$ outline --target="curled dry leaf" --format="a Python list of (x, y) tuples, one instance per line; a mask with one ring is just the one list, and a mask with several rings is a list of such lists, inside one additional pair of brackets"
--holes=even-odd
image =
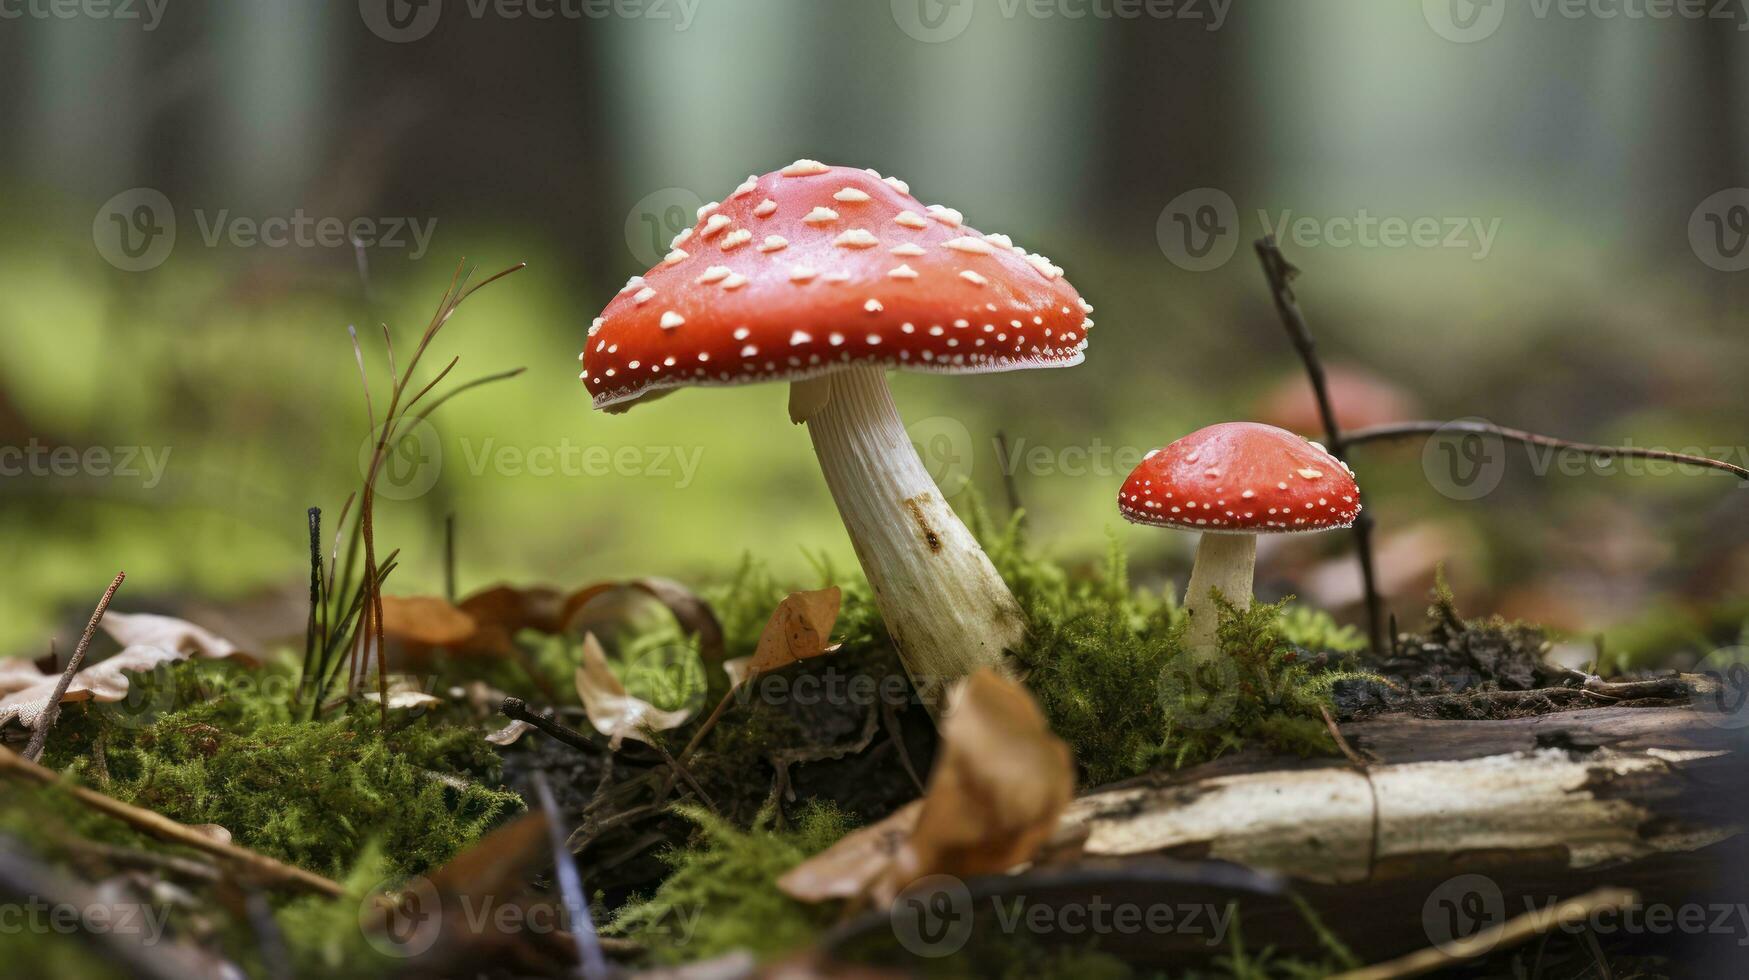
[(910, 882), (934, 873), (964, 877), (1002, 872), (1032, 859), (1052, 835), (1074, 792), (1073, 762), (1067, 746), (1050, 732), (1041, 712), (1023, 687), (985, 668), (970, 676), (953, 692), (941, 732), (941, 748), (924, 798), (844, 840), (788, 872), (778, 883), (784, 892), (802, 901), (865, 896), (885, 906)]
[(643, 593), (660, 602), (675, 618), (685, 633), (699, 636), (700, 655), (706, 662), (718, 662), (723, 659), (724, 639), (721, 626), (709, 604), (681, 583), (660, 577), (647, 577), (616, 582), (599, 583), (579, 590), (566, 598), (562, 614), (563, 625), (568, 629), (575, 628), (588, 605), (603, 595), (617, 589), (632, 589)]
[(102, 629), (124, 647), (151, 646), (177, 652), (187, 657), (218, 659), (232, 658), (253, 665), (258, 664), (258, 658), (229, 641), (200, 626), (175, 617), (150, 614), (130, 614), (108, 611), (101, 622)]
[(513, 744), (525, 734), (535, 728), (532, 724), (519, 720), (512, 720), (505, 726), (492, 732), (485, 736), (486, 741), (495, 745), (504, 746)]
[(692, 709), (665, 711), (629, 694), (608, 666), (603, 650), (593, 634), (586, 634), (582, 644), (582, 662), (575, 672), (576, 688), (590, 722), (597, 731), (609, 737), (609, 748), (617, 751), (626, 737), (640, 741), (651, 742), (647, 730), (664, 731), (678, 727), (692, 716)]
[[(131, 646), (102, 661), (82, 669), (75, 675), (61, 698), (62, 703), (92, 700), (100, 702), (119, 702), (128, 695), (129, 682), (125, 672), (147, 672), (163, 664), (188, 659), (189, 653), (155, 646)], [(0, 698), (0, 726), (14, 721), (27, 728), (33, 728), (53, 697), (60, 675), (45, 675), (36, 683)]]
[(443, 598), (431, 596), (386, 596), (382, 597), (383, 611), (383, 625), (385, 636), (404, 642), (447, 647), (461, 645), (474, 637), (479, 628), (475, 619)]
[(760, 675), (798, 661), (836, 651), (840, 647), (826, 645), (841, 608), (841, 590), (835, 586), (820, 590), (791, 593), (782, 600), (762, 631), (754, 654), (724, 662), (723, 667), (734, 687)]

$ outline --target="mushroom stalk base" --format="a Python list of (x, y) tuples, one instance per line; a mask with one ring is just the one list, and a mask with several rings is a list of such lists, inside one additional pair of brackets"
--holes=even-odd
[(1192, 572), (1186, 589), (1185, 606), (1191, 620), (1186, 635), (1186, 646), (1193, 655), (1205, 657), (1218, 656), (1220, 649), (1216, 634), (1219, 622), (1219, 611), (1210, 590), (1219, 590), (1222, 597), (1239, 609), (1248, 608), (1251, 603), (1256, 551), (1256, 537), (1252, 534), (1203, 533), (1200, 537)]
[(913, 447), (879, 368), (854, 367), (829, 375), (830, 398), (807, 418), (808, 430), (824, 476), (902, 662), (932, 715), (938, 714), (947, 685), (985, 666), (1009, 671), (1007, 651), (1017, 648), (1025, 631), (1020, 606), (973, 537), (946, 502)]

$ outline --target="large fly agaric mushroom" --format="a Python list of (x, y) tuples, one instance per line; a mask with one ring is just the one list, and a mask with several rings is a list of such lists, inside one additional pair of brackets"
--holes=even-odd
[(1217, 651), (1218, 612), (1211, 592), (1217, 590), (1238, 609), (1250, 606), (1258, 534), (1311, 532), (1349, 526), (1360, 511), (1359, 491), (1351, 470), (1321, 445), (1272, 426), (1242, 421), (1205, 427), (1147, 455), (1126, 480), (1119, 494), (1119, 509), (1124, 519), (1136, 523), (1198, 531), (1202, 533), (1185, 597), (1190, 621), (1185, 643), (1192, 652), (1205, 657)]
[(973, 538), (942, 497), (911, 444), (884, 380), (888, 369), (965, 374), (1075, 365), (1082, 361), (1091, 310), (1051, 261), (1014, 245), (1006, 235), (977, 233), (953, 208), (921, 204), (902, 180), (801, 159), (780, 171), (749, 177), (723, 201), (701, 207), (696, 225), (678, 234), (662, 264), (630, 280), (590, 329), (581, 360), (595, 407), (613, 412), (679, 387), (790, 381), (790, 419), (806, 423), (825, 478), (900, 655), (932, 711), (942, 685), (986, 665), (1001, 667), (1025, 631), (1020, 607)]

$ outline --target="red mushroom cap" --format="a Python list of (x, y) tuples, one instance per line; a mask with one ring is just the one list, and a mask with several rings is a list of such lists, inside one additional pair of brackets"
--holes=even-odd
[(581, 374), (599, 409), (673, 388), (809, 378), (855, 363), (943, 373), (977, 373), (1078, 364), (1083, 359), (1090, 309), (1056, 266), (999, 235), (978, 233), (954, 209), (922, 205), (897, 178), (802, 159), (780, 171), (746, 179), (725, 201), (701, 207), (698, 224), (677, 236), (664, 263), (630, 280), (589, 330)]
[(1306, 532), (1349, 526), (1360, 511), (1359, 490), (1351, 470), (1322, 446), (1276, 427), (1242, 421), (1208, 426), (1148, 454), (1129, 476), (1119, 494), (1119, 510), (1130, 522), (1203, 531), (1253, 534)]

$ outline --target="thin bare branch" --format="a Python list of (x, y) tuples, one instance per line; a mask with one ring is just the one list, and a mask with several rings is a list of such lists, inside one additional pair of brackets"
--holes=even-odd
[(58, 718), (61, 700), (65, 695), (73, 677), (79, 670), (94, 634), (116, 592), (125, 579), (125, 572), (119, 572), (98, 602), (77, 646), (56, 685), (45, 709), (34, 728), (24, 751), (24, 758), (33, 763), (40, 758), (45, 747), (47, 735)]
[(1743, 480), (1749, 480), (1749, 470), (1731, 463), (1696, 455), (1648, 448), (1610, 446), (1569, 440), (1483, 422), (1466, 420), (1443, 422), (1432, 420), (1419, 420), (1368, 427), (1347, 433), (1345, 438), (1349, 446), (1368, 443), (1450, 433), (1490, 435), (1509, 441), (1548, 448), (1569, 450), (1604, 459), (1619, 457), (1661, 460), (1727, 472)]

